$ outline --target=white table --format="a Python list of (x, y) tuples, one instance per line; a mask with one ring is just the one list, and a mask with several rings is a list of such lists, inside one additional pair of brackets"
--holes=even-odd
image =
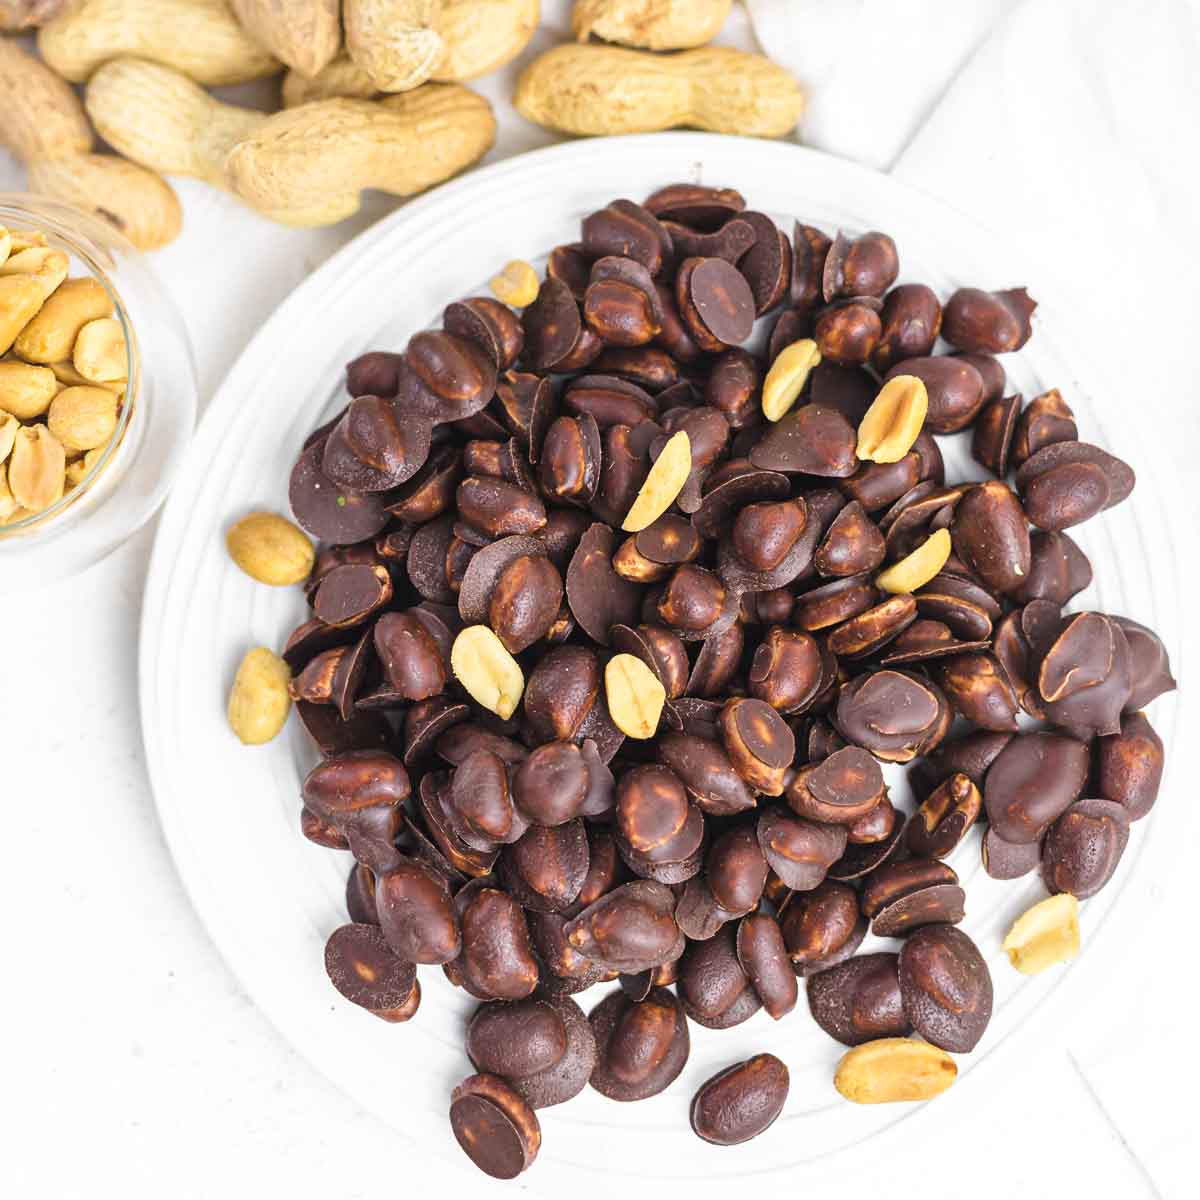
[[(145, 773), (137, 714), (136, 663), (140, 599), (154, 527), (74, 581), (33, 594), (0, 599), (0, 703), (7, 835), (0, 853), (0, 895), (7, 917), (0, 1068), (0, 1195), (18, 1198), (271, 1196), (336, 1198), (473, 1189), (473, 1194), (539, 1193), (537, 1170), (504, 1190), (475, 1173), (414, 1152), (336, 1091), (289, 1048), (245, 997), (205, 934), (165, 850)], [(973, 1087), (918, 1130), (921, 1143), (796, 1178), (799, 1194), (880, 1186), (888, 1196), (1194, 1197), (1198, 1189), (1191, 1164), (1197, 1067), (1193, 1017), (1198, 985), (1189, 855), (1170, 879), (1149, 880), (1162, 919), (1109, 948), (1078, 995), (1080, 1010), (1049, 1039), (1011, 1049), (984, 1087)], [(203, 406), (262, 318), (303, 277), (388, 206), (375, 201), (360, 218), (335, 229), (303, 234), (273, 227), (203, 186), (180, 180), (187, 234), (155, 260), (184, 313), (196, 349)], [(502, 135), (489, 160), (555, 140), (504, 111), (512, 73), (482, 86), (501, 111)], [(1169, 452), (1190, 461), (1198, 444), (1193, 383), (1188, 396), (1155, 399), (1178, 433)], [(753, 35), (739, 10), (722, 40), (749, 46)], [(20, 173), (0, 156), (0, 189), (20, 187)], [(566, 5), (550, 2), (546, 17), (561, 24)], [(928, 1162), (937, 1162), (945, 1184), (928, 1177)], [(543, 29), (533, 50), (555, 39)], [(598, 1162), (620, 1147), (598, 1147)]]

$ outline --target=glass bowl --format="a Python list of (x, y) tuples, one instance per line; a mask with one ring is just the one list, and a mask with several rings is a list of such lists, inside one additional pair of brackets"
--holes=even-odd
[(197, 385), (192, 349), (180, 314), (143, 256), (118, 231), (72, 205), (43, 197), (0, 193), (0, 228), (45, 234), (47, 244), (67, 252), (72, 277), (90, 273), (109, 293), (126, 340), (128, 383), (114, 434), (83, 478), (47, 509), (0, 527), (0, 595), (37, 586), (77, 573), (106, 556), (150, 518), (162, 502), (190, 438), (196, 415)]

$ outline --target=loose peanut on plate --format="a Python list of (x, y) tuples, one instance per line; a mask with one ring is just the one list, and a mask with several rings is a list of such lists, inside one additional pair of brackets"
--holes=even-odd
[(247, 652), (238, 669), (229, 698), (227, 716), (231, 729), (245, 745), (263, 744), (274, 738), (284, 726), (290, 710), (291, 700), (288, 690), (290, 671), (284, 660), (265, 647), (257, 647)]
[(572, 16), (572, 31), (580, 42), (586, 42), (591, 35), (606, 41), (649, 50), (670, 50), (691, 48), (706, 45), (720, 30), (732, 6), (732, 0), (576, 0)]
[(111, 439), (117, 425), (118, 397), (112, 390), (96, 387), (74, 387), (62, 390), (51, 403), (47, 418), (47, 427), (63, 446), (68, 454), (79, 454), (104, 445)]
[(487, 625), (474, 625), (463, 629), (454, 640), (451, 651), (451, 668), (458, 680), (476, 702), (506, 720), (514, 713), (524, 691), (524, 677), (519, 665)]
[(25, 327), (14, 345), (14, 352), (28, 363), (50, 364), (67, 359), (72, 355), (80, 331), (90, 322), (112, 316), (114, 303), (105, 287), (95, 277), (85, 276), (64, 281), (47, 300), (33, 320)]
[(522, 260), (513, 260), (506, 264), (489, 282), (489, 286), (494, 295), (502, 302), (513, 307), (523, 308), (533, 303), (537, 296), (540, 284), (536, 271), (529, 263)]
[(40, 512), (56, 502), (64, 493), (66, 451), (45, 426), (34, 425), (18, 429), (8, 465), (8, 484), (17, 503), (31, 512)]
[[(20, 362), (0, 362), (0, 411), (8, 413), (23, 421), (33, 420), (46, 413), (59, 388), (53, 371), (45, 367), (31, 365)], [(0, 279), (0, 312), (4, 301), (4, 281)]]
[(610, 716), (619, 730), (631, 738), (646, 739), (653, 737), (657, 729), (666, 697), (665, 689), (658, 677), (642, 660), (630, 654), (624, 653), (612, 656), (605, 668), (606, 697)]
[(807, 338), (791, 343), (779, 353), (769, 369), (763, 384), (762, 399), (763, 414), (769, 421), (778, 421), (792, 408), (807, 382), (810, 373), (821, 362), (821, 356), (814, 340)]
[(73, 82), (86, 82), (98, 67), (113, 59), (128, 56), (168, 65), (207, 85), (240, 83), (276, 73), (280, 64), (237, 22), (226, 0), (80, 0), (38, 33), (38, 47), (44, 60), (56, 73)]
[(124, 332), (119, 321), (113, 318), (103, 318), (88, 322), (80, 330), (75, 342), (72, 360), (77, 371), (85, 378), (94, 383), (109, 383), (126, 378), (128, 374), (128, 351)]
[(949, 557), (952, 549), (952, 540), (948, 529), (938, 529), (908, 555), (879, 573), (875, 584), (882, 590), (894, 594), (911, 593), (923, 586), (939, 574)]
[(804, 95), (793, 76), (763, 56), (721, 47), (710, 47), (667, 56), (601, 45), (564, 45), (544, 53), (525, 69), (518, 81), (513, 105), (530, 121), (571, 134), (600, 135), (656, 131), (684, 126), (717, 132), (779, 138), (792, 131), (804, 108)]
[(230, 0), (230, 7), (247, 32), (260, 44), (286, 65), (310, 77), (322, 70), (338, 53), (341, 47), (341, 7), (338, 0)]
[(835, 1087), (846, 1098), (856, 1103), (868, 1104), (929, 1099), (950, 1087), (957, 1075), (956, 1063), (945, 1051), (929, 1043), (907, 1038), (883, 1038), (854, 1047), (839, 1061), (834, 1080)]
[(1051, 896), (1036, 904), (1016, 920), (1003, 941), (1003, 947), (1014, 967), (1023, 974), (1034, 975), (1051, 966), (1074, 957), (1080, 949), (1079, 906), (1077, 898), (1069, 892)]
[(350, 57), (381, 92), (400, 92), (410, 90), (429, 80), (444, 51), (444, 44), (437, 28), (440, 0), (343, 0), (346, 47)]
[(226, 537), (227, 549), (234, 562), (250, 577), (260, 582), (276, 586), (299, 583), (308, 577), (313, 565), (315, 555), (311, 542), (298, 527), (284, 517), (268, 512), (253, 512), (231, 525)]
[(652, 465), (641, 488), (622, 525), (623, 531), (635, 533), (645, 529), (666, 512), (678, 496), (692, 470), (692, 462), (690, 442), (687, 432), (680, 430), (671, 436)]

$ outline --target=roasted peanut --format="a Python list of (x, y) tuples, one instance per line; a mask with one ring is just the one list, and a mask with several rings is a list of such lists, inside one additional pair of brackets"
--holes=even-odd
[(0, 461), (0, 525), (10, 524), (14, 519), (18, 519), (17, 514), (22, 511), (13, 495), (8, 483), (8, 464)]
[(669, 439), (652, 466), (622, 525), (623, 531), (635, 533), (645, 529), (666, 512), (677, 497), (691, 473), (692, 465), (690, 442), (686, 431), (680, 430)]
[(62, 446), (46, 427), (34, 424), (17, 430), (8, 466), (8, 483), (17, 504), (33, 513), (40, 512), (56, 502), (63, 495), (65, 480), (65, 452)]
[(120, 322), (112, 318), (104, 318), (88, 322), (80, 330), (75, 342), (72, 360), (76, 369), (84, 378), (94, 383), (109, 383), (126, 378), (128, 374), (128, 351), (125, 336)]
[(783, 349), (772, 364), (763, 383), (762, 406), (764, 416), (770, 421), (778, 421), (792, 408), (807, 382), (810, 372), (821, 362), (821, 356), (814, 340), (806, 338), (792, 343)]
[(1023, 974), (1034, 975), (1051, 966), (1074, 957), (1080, 949), (1079, 906), (1077, 898), (1070, 893), (1064, 892), (1049, 897), (1034, 905), (1014, 922), (1002, 944), (1013, 966)]
[(451, 667), (455, 676), (476, 702), (505, 719), (510, 718), (520, 702), (524, 687), (524, 677), (519, 665), (488, 626), (474, 625), (463, 629), (454, 640), (451, 651)]
[(329, 64), (339, 52), (342, 41), (339, 0), (229, 0), (232, 10), (247, 32), (281, 62), (307, 76), (314, 76)]
[(630, 654), (622, 653), (611, 658), (605, 669), (605, 688), (609, 713), (615, 725), (627, 736), (638, 739), (652, 738), (656, 732), (666, 696), (665, 689), (655, 673), (640, 659)]
[(100, 66), (114, 58), (133, 57), (173, 67), (201, 84), (218, 85), (244, 82), (276, 73), (280, 65), (237, 21), (225, 0), (77, 0), (61, 17), (45, 26), (38, 35), (38, 47), (45, 62), (63, 78), (79, 83), (87, 81)]
[(0, 410), (0, 465), (5, 462), (12, 451), (20, 424), (15, 417)]
[(591, 34), (605, 41), (648, 50), (670, 50), (691, 48), (706, 45), (719, 32), (731, 9), (732, 0), (576, 0), (572, 16), (572, 31), (580, 42), (586, 42)]
[(886, 382), (863, 418), (858, 430), (857, 456), (862, 460), (880, 463), (899, 462), (911, 449), (924, 424), (928, 406), (928, 397), (925, 383), (916, 376), (897, 375)]
[(283, 728), (290, 710), (291, 700), (288, 690), (291, 673), (286, 663), (266, 647), (257, 647), (247, 652), (239, 667), (230, 693), (227, 711), (229, 725), (244, 745), (263, 744), (273, 739)]
[(111, 317), (113, 310), (112, 298), (102, 284), (90, 275), (78, 278), (65, 280), (46, 301), (39, 312), (20, 334), (13, 347), (16, 354), (28, 363), (50, 364), (70, 358), (80, 332), (89, 322)]
[(525, 118), (547, 127), (574, 134), (603, 135), (663, 130), (681, 126), (752, 136), (781, 137), (792, 131), (804, 107), (804, 96), (792, 75), (762, 56), (721, 47), (709, 47), (664, 57), (645, 52), (601, 45), (567, 45), (554, 48), (537, 58), (519, 77), (513, 103)]
[(349, 56), (381, 92), (404, 92), (429, 80), (444, 54), (444, 44), (437, 26), (441, 0), (343, 0), (346, 46)]
[(881, 590), (895, 594), (911, 593), (923, 586), (940, 573), (951, 553), (952, 541), (949, 531), (944, 528), (935, 531), (915, 549), (902, 559), (880, 572), (875, 582)]
[(68, 464), (66, 470), (66, 485), (68, 489), (79, 486), (94, 468), (105, 450), (103, 445), (89, 451), (81, 457)]
[(835, 1087), (846, 1098), (856, 1103), (868, 1104), (929, 1099), (950, 1087), (957, 1075), (956, 1062), (943, 1050), (926, 1042), (906, 1038), (883, 1038), (854, 1047), (839, 1061), (834, 1080)]
[[(30, 365), (18, 362), (0, 362), (0, 410), (24, 421), (32, 420), (46, 413), (59, 388), (54, 372), (45, 367)], [(0, 280), (0, 312), (3, 308), (4, 280)]]
[(529, 263), (522, 260), (513, 260), (506, 264), (502, 270), (489, 281), (489, 288), (501, 302), (512, 307), (523, 308), (533, 303), (537, 296), (540, 284), (536, 271)]
[(315, 556), (312, 544), (302, 531), (290, 521), (280, 515), (268, 512), (253, 512), (231, 525), (226, 537), (227, 550), (237, 566), (253, 579), (274, 586), (285, 586), (303, 581), (311, 572)]
[(117, 395), (109, 389), (93, 387), (71, 387), (60, 392), (51, 403), (47, 418), (47, 426), (69, 454), (78, 454), (104, 445), (111, 439), (117, 424)]
[(68, 257), (63, 251), (47, 246), (33, 246), (19, 251), (15, 250), (0, 268), (0, 277), (23, 278), (30, 280), (39, 293), (38, 309), (66, 278), (69, 265)]

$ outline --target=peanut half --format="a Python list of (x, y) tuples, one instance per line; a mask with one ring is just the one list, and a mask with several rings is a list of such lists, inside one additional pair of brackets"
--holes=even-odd
[(62, 497), (65, 484), (65, 451), (61, 444), (44, 425), (32, 425), (17, 430), (8, 466), (8, 483), (14, 497), (21, 507), (35, 513), (43, 511)]
[(6, 461), (14, 446), (17, 432), (21, 424), (10, 414), (0, 410), (0, 465)]
[(451, 669), (462, 685), (477, 703), (506, 720), (515, 712), (524, 691), (524, 677), (520, 667), (491, 628), (484, 624), (465, 627), (455, 638), (451, 651)]
[(0, 526), (10, 523), (16, 514), (22, 511), (14, 497), (8, 483), (7, 474), (8, 468), (6, 463), (0, 462)]
[(859, 459), (879, 463), (896, 463), (910, 451), (924, 424), (928, 407), (928, 397), (925, 382), (914, 376), (898, 375), (885, 383), (860, 423), (856, 453)]
[(10, 230), (6, 227), (0, 225), (0, 266), (4, 263), (10, 255), (12, 247), (12, 235)]
[(605, 41), (648, 50), (686, 49), (705, 45), (720, 31), (732, 6), (732, 0), (576, 0), (572, 16), (572, 31), (580, 42), (586, 42), (591, 34)]
[[(33, 420), (47, 412), (59, 388), (54, 372), (45, 367), (29, 365), (21, 362), (0, 362), (0, 410), (10, 414), (23, 421)], [(4, 281), (0, 279), (0, 311), (3, 305)]]
[(939, 574), (949, 558), (952, 547), (952, 539), (948, 530), (940, 529), (935, 531), (913, 551), (878, 574), (876, 584), (881, 590), (894, 594), (909, 594), (923, 586)]
[(763, 56), (722, 47), (710, 47), (664, 56), (607, 45), (561, 45), (537, 57), (519, 77), (513, 104), (525, 118), (547, 127), (571, 134), (602, 135), (657, 131), (683, 126), (748, 136), (781, 137), (791, 132), (804, 109), (804, 95), (793, 76)]
[(47, 417), (47, 425), (50, 431), (61, 443), (68, 454), (75, 455), (103, 446), (111, 439), (117, 424), (118, 396), (110, 389), (95, 387), (70, 387), (60, 392), (51, 403)]
[(14, 345), (14, 352), (28, 363), (51, 364), (70, 357), (80, 332), (89, 322), (111, 317), (113, 310), (112, 298), (102, 284), (93, 276), (66, 279), (47, 300), (39, 312), (20, 334)]
[(637, 739), (649, 739), (655, 735), (666, 698), (665, 688), (653, 671), (640, 659), (624, 652), (610, 659), (605, 668), (606, 698), (610, 716), (616, 726), (629, 737)]
[(1013, 966), (1023, 974), (1034, 975), (1055, 964), (1066, 961), (1078, 954), (1080, 947), (1079, 906), (1077, 898), (1068, 892), (1049, 897), (1034, 905), (1015, 921), (1002, 944)]
[(288, 665), (268, 648), (258, 647), (247, 652), (238, 668), (228, 701), (227, 716), (230, 727), (244, 745), (257, 745), (269, 742), (280, 732), (286, 722), (291, 703), (288, 686), (291, 677)]
[(514, 260), (507, 263), (498, 274), (489, 281), (489, 288), (501, 302), (512, 307), (523, 308), (533, 303), (539, 291), (539, 279), (533, 266), (524, 260)]
[(76, 370), (91, 383), (111, 383), (128, 377), (128, 350), (124, 333), (120, 322), (113, 318), (103, 318), (90, 321), (81, 328), (75, 342), (72, 360)]
[(68, 488), (74, 488), (80, 485), (91, 472), (104, 452), (105, 447), (101, 446), (88, 451), (85, 455), (67, 464), (66, 473), (66, 484)]
[(256, 581), (275, 586), (284, 586), (301, 582), (310, 574), (316, 556), (311, 542), (295, 524), (278, 514), (260, 511), (251, 513), (234, 523), (226, 535), (227, 550), (238, 567)]
[(835, 1088), (846, 1098), (858, 1104), (868, 1104), (926, 1100), (943, 1092), (953, 1084), (957, 1074), (956, 1064), (949, 1054), (929, 1043), (907, 1038), (886, 1038), (865, 1043), (850, 1050), (839, 1062), (834, 1079)]
[(690, 441), (686, 431), (680, 430), (669, 439), (652, 465), (642, 486), (622, 525), (624, 532), (635, 533), (646, 528), (666, 512), (674, 502), (689, 477), (692, 467)]
[(792, 343), (782, 350), (770, 367), (763, 384), (762, 405), (764, 416), (771, 422), (779, 421), (794, 405), (806, 384), (811, 372), (821, 362), (821, 355), (814, 340), (805, 338)]

